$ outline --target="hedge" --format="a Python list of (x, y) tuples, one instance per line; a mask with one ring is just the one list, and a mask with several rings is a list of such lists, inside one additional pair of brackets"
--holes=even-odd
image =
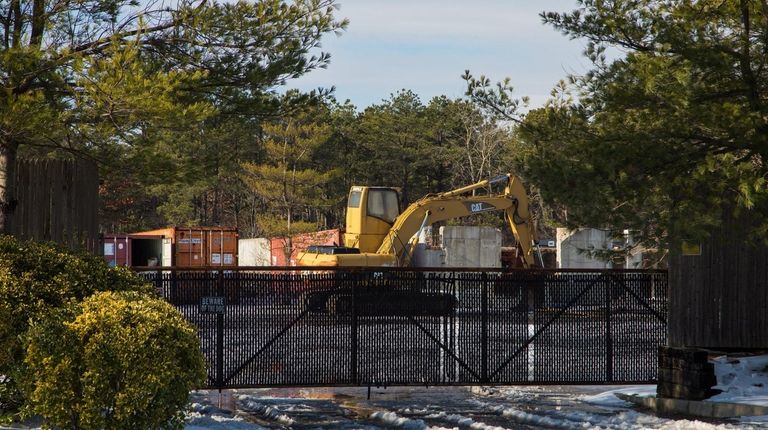
[(22, 383), (30, 412), (43, 416), (47, 425), (70, 429), (128, 429), (183, 428), (183, 409), (187, 403), (189, 391), (204, 384), (206, 375), (205, 364), (195, 329), (168, 303), (147, 294), (134, 292), (102, 292), (51, 313), (48, 317), (33, 323), (26, 337), (25, 376)]

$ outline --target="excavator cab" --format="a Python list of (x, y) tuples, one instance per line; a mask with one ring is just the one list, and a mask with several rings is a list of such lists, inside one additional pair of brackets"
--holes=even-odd
[(310, 246), (306, 252), (300, 252), (297, 259), (300, 265), (309, 266), (345, 266), (370, 267), (395, 266), (397, 262), (394, 255), (376, 253), (401, 212), (399, 203), (400, 198), (398, 189), (389, 187), (359, 186), (352, 186), (348, 197), (345, 230), (342, 246)]
[(344, 246), (350, 248), (357, 248), (362, 253), (374, 253), (379, 247), (400, 213), (399, 196), (398, 190), (394, 188), (382, 187), (353, 186), (350, 191), (347, 204), (346, 227), (344, 237)]

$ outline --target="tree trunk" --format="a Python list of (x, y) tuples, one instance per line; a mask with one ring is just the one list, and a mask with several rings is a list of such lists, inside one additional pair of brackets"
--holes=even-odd
[(16, 194), (16, 161), (18, 145), (14, 143), (2, 143), (0, 146), (0, 234), (5, 234), (9, 235), (13, 234), (13, 216), (17, 205)]

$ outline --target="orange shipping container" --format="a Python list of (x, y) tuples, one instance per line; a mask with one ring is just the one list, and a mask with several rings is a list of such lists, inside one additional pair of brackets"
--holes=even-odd
[(162, 266), (193, 267), (216, 266), (237, 266), (238, 238), (237, 228), (219, 227), (171, 227), (162, 229), (153, 230), (131, 234), (132, 237), (162, 237)]

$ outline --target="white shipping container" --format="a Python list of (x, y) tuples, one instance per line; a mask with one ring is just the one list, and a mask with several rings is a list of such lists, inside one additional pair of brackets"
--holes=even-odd
[[(238, 244), (238, 266), (269, 266), (273, 263), (271, 261), (270, 240), (265, 238), (254, 238), (250, 239), (239, 239)], [(229, 255), (225, 255), (224, 257), (225, 261)]]

